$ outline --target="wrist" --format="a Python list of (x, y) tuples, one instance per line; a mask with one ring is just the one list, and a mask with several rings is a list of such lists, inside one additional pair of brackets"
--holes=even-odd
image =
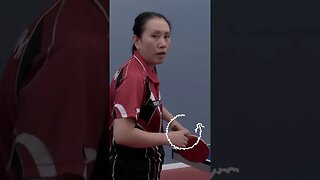
[[(174, 130), (176, 126), (176, 123), (174, 119), (170, 124), (169, 128), (172, 130)], [(170, 122), (170, 121), (169, 120), (169, 122)]]
[(181, 129), (181, 125), (176, 121), (173, 121), (170, 125), (170, 129), (174, 131), (177, 131)]
[(169, 132), (167, 133), (163, 133), (164, 137), (163, 142), (162, 144), (166, 145), (170, 145), (169, 138)]

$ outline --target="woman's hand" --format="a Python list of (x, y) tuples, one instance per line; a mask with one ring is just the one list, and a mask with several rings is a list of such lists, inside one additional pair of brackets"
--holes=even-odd
[(182, 130), (186, 132), (186, 136), (188, 137), (192, 135), (191, 134), (189, 130), (184, 127), (179, 123), (175, 120), (176, 121), (172, 121), (170, 125), (170, 129), (174, 131), (182, 131)]
[(185, 130), (181, 130), (168, 132), (168, 137), (173, 144), (179, 147), (186, 147), (188, 140), (187, 134), (190, 133), (187, 129), (183, 129)]

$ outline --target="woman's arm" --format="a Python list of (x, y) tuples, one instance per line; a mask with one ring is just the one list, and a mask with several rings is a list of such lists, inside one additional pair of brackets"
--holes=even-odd
[[(122, 145), (134, 148), (144, 148), (157, 146), (164, 145), (169, 145), (167, 138), (165, 133), (154, 133), (145, 131), (135, 128), (135, 123), (133, 119), (129, 119), (119, 118), (120, 119), (115, 119), (113, 127), (113, 136), (116, 143)], [(180, 147), (185, 147), (187, 143), (187, 139), (188, 140), (186, 136), (188, 133), (186, 130), (183, 130), (179, 131), (169, 132), (168, 135), (171, 141), (176, 145)]]
[[(176, 120), (175, 120), (171, 122), (169, 128), (173, 130), (174, 131), (183, 130), (187, 128), (185, 128)], [(162, 113), (163, 113), (162, 115), (163, 119), (169, 123), (170, 121), (174, 116), (163, 106)], [(190, 135), (190, 132), (187, 134)]]

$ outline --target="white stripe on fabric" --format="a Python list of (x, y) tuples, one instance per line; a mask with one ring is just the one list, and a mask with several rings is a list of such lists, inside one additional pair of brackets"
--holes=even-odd
[[(34, 28), (30, 34), (30, 38), (26, 39), (25, 39), (25, 35), (26, 37), (28, 31), (30, 30), (28, 29), (26, 29), (20, 36), (16, 45), (16, 46), (13, 51), (14, 53), (14, 58), (19, 58), (19, 57), (21, 58), (19, 54), (17, 56), (17, 52), (14, 52), (18, 50), (18, 51), (22, 53), (20, 54), (24, 54), (26, 48), (24, 48), (24, 47), (28, 45), (29, 41), (29, 40), (33, 35), (34, 32), (40, 23), (47, 14), (56, 6), (57, 6), (57, 4), (61, 2), (57, 1), (44, 13), (43, 13), (36, 23), (34, 27)], [(25, 49), (21, 52), (21, 48), (23, 48)], [(18, 47), (22, 45), (23, 47)], [(23, 40), (24, 38), (25, 40)], [(24, 44), (25, 42), (26, 44)], [(21, 42), (22, 41), (24, 42)]]
[(115, 104), (114, 107), (116, 107), (119, 111), (121, 114), (122, 118), (127, 118), (127, 116), (128, 118), (127, 113), (124, 107), (120, 104)]
[[(33, 34), (37, 28), (37, 27), (47, 14), (53, 9), (61, 2), (59, 1), (55, 1), (57, 2), (53, 5), (44, 13), (42, 15), (39, 19), (34, 27), (34, 28), (31, 33), (30, 38), (32, 38)], [(28, 84), (20, 90), (21, 93), (22, 89), (23, 89), (29, 86), (29, 83), (30, 85), (32, 81), (36, 78), (39, 73), (43, 68), (41, 68), (37, 74), (32, 78)], [(58, 16), (59, 16), (62, 8), (64, 4), (64, 0), (62, 0), (59, 11), (57, 15)], [(17, 74), (21, 73), (20, 72), (21, 66), (21, 62), (23, 61), (19, 61), (18, 69)], [(21, 58), (22, 59), (24, 58), (25, 52), (27, 48), (24, 48)], [(47, 62), (47, 58), (42, 66), (44, 67)], [(18, 80), (18, 76), (17, 76), (15, 81), (17, 85)], [(29, 40), (28, 43), (26, 46), (30, 45), (29, 44)], [(16, 101), (18, 101), (17, 98)]]
[(159, 132), (161, 132), (161, 127), (163, 123), (161, 122), (163, 121), (162, 118), (162, 113), (160, 107), (157, 108), (160, 114), (159, 127), (160, 127)]
[(151, 166), (151, 161), (150, 157), (148, 157), (149, 163), (149, 167), (148, 176), (148, 180), (150, 180)]
[(24, 145), (29, 152), (33, 159), (37, 167), (40, 177), (48, 177), (57, 176), (56, 168), (55, 168), (54, 164), (53, 159), (49, 151), (45, 145), (40, 139), (35, 136), (31, 134), (26, 133), (22, 133), (16, 137), (16, 142), (21, 144)]
[(48, 55), (50, 54), (52, 47), (55, 41), (56, 31), (57, 26), (58, 22), (58, 20), (62, 11), (65, 1), (66, 0), (62, 0), (62, 2), (60, 3), (62, 3), (60, 7), (56, 17), (55, 16), (55, 21), (54, 23), (52, 37), (51, 42), (47, 50), (47, 58), (48, 60)]
[(157, 168), (158, 170), (157, 165), (157, 161), (155, 157), (158, 147), (157, 146), (154, 148), (152, 148), (154, 152), (154, 154), (152, 158), (153, 158), (154, 162), (154, 168), (153, 166), (154, 170), (154, 177), (153, 178), (157, 177), (158, 173)]
[(112, 172), (112, 176), (113, 180), (115, 180), (114, 174), (115, 172), (115, 164), (117, 159), (117, 155), (116, 155), (113, 163)]
[(116, 80), (118, 77), (120, 73), (120, 71), (118, 69), (114, 75), (113, 80)]
[(97, 154), (96, 150), (95, 150), (91, 148), (85, 148), (84, 151), (86, 159), (86, 163), (91, 163), (89, 162), (95, 161)]
[(140, 108), (136, 108), (136, 119), (138, 119), (138, 115), (140, 112)]
[[(13, 57), (13, 58), (18, 59), (18, 58), (20, 59), (22, 54), (24, 53), (27, 46), (29, 42), (30, 38), (30, 36), (28, 39), (27, 35), (29, 31), (29, 29), (25, 29), (21, 34), (19, 38), (18, 39), (16, 46), (13, 51), (14, 52)], [(31, 37), (32, 37), (34, 31), (33, 30)], [(36, 29), (38, 25), (38, 23), (35, 28)]]
[[(109, 152), (111, 152), (111, 151), (114, 146), (115, 142), (114, 138), (112, 138), (111, 143), (109, 146)], [(112, 156), (109, 156), (109, 160), (111, 160)], [(113, 126), (113, 125), (112, 124), (112, 126)]]
[[(131, 61), (126, 61), (128, 62), (124, 62), (126, 63), (122, 65), (116, 72), (113, 77), (113, 80), (116, 80), (118, 77), (120, 73), (123, 69), (126, 65), (127, 67), (127, 64)], [(123, 78), (125, 78), (124, 76)]]
[[(102, 5), (98, 0), (95, 0), (95, 2), (98, 6), (104, 15), (108, 22), (110, 22), (109, 19), (108, 15)], [(107, 5), (108, 5), (108, 4), (107, 3)]]
[(145, 153), (145, 158), (148, 158), (149, 162), (148, 169), (148, 176), (147, 174), (148, 180), (150, 180), (150, 177), (151, 165), (150, 157), (148, 157), (148, 148), (144, 149), (146, 150)]
[(161, 156), (161, 152), (160, 154), (158, 150), (160, 149), (157, 147), (156, 148), (157, 151), (156, 151), (159, 157), (158, 169), (157, 178), (158, 176), (159, 175), (161, 170), (161, 166), (160, 166), (162, 161)]
[(123, 78), (123, 79), (127, 77), (128, 73), (129, 66), (130, 66), (131, 61), (130, 59), (127, 63), (127, 65), (125, 75)]
[(150, 99), (153, 101), (155, 101), (155, 97), (153, 93), (151, 91)]
[(133, 55), (134, 57), (140, 64), (143, 68), (145, 73), (147, 73), (147, 72), (144, 66), (141, 62), (137, 56)]

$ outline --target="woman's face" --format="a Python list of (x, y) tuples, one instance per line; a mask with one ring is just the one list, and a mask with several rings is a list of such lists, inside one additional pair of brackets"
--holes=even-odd
[(154, 66), (157, 64), (162, 64), (167, 53), (171, 43), (170, 34), (170, 29), (168, 24), (165, 20), (161, 18), (156, 17), (150, 19), (146, 22), (144, 26), (144, 30), (140, 38), (135, 36), (134, 37), (134, 42), (136, 47), (138, 51), (145, 59), (150, 66)]

